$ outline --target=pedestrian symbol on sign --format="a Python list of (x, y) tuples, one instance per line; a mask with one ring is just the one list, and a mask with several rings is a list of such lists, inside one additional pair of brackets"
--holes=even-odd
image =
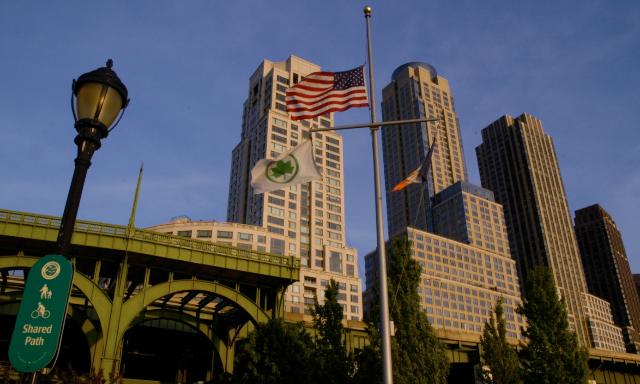
[(43, 299), (51, 299), (52, 297), (52, 291), (48, 288), (47, 284), (44, 284), (40, 290), (40, 298)]

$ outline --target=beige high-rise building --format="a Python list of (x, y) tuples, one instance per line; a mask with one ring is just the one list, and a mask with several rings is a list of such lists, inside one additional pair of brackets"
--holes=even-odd
[(622, 328), (615, 325), (610, 303), (607, 301), (591, 294), (583, 293), (583, 300), (585, 311), (585, 315), (590, 336), (591, 346), (595, 349), (599, 349), (617, 352), (626, 352), (625, 342), (622, 331)]
[[(453, 96), (447, 80), (437, 74), (436, 69), (429, 64), (420, 62), (410, 62), (399, 67), (393, 72), (390, 83), (383, 89), (382, 114), (384, 121), (421, 118), (444, 118), (444, 121), (387, 127), (382, 130), (387, 209), (388, 231), (390, 237), (402, 231), (408, 226), (424, 230), (432, 230), (428, 212), (430, 208), (430, 198), (439, 192), (458, 181), (467, 180), (467, 176), (458, 118), (455, 110)], [(422, 163), (434, 139), (436, 142), (428, 184), (412, 184), (401, 192), (391, 193), (391, 189)]]
[[(422, 117), (443, 118), (443, 121), (384, 128), (383, 133), (384, 166), (387, 196), (387, 214), (390, 237), (406, 235), (411, 240), (413, 256), (420, 264), (422, 273), (419, 289), (421, 306), (436, 329), (448, 332), (462, 332), (479, 341), (485, 321), (490, 317), (498, 299), (503, 298), (509, 338), (519, 339), (523, 318), (514, 312), (520, 301), (520, 289), (515, 261), (511, 258), (502, 208), (495, 200), (491, 191), (468, 183), (459, 124), (448, 80), (437, 74), (434, 67), (426, 63), (411, 62), (397, 68), (383, 91), (383, 120), (410, 119)], [(426, 183), (411, 185), (401, 192), (391, 192), (393, 186), (422, 164), (434, 140), (436, 143)], [(377, 283), (377, 256), (375, 252), (365, 256), (367, 287)]]
[(464, 181), (455, 184), (435, 196), (433, 202), (434, 231), (443, 236), (508, 257), (510, 257), (510, 252), (502, 205), (495, 202), (493, 192)]
[(302, 293), (307, 305), (301, 310), (308, 314), (315, 295), (322, 301), (324, 288), (321, 283), (332, 278), (346, 289), (343, 303), (346, 318), (356, 320), (362, 318), (361, 284), (358, 272), (357, 251), (346, 244), (344, 198), (343, 137), (334, 131), (318, 132), (313, 134), (314, 153), (317, 165), (322, 168), (323, 180), (262, 194), (254, 194), (250, 184), (250, 171), (258, 160), (275, 157), (309, 138), (311, 128), (334, 126), (333, 117), (330, 113), (310, 120), (292, 121), (286, 111), (285, 95), (286, 89), (310, 73), (319, 71), (321, 67), (295, 56), (290, 56), (286, 61), (276, 62), (264, 60), (249, 79), (248, 96), (244, 104), (240, 143), (233, 149), (227, 216), (228, 221), (263, 227), (267, 232), (287, 237), (286, 254), (299, 256), (301, 261), (301, 282), (291, 286), (287, 293), (285, 310), (295, 312), (300, 308), (294, 301), (297, 293)]
[[(405, 234), (411, 242), (413, 256), (421, 267), (421, 280), (419, 286), (420, 304), (433, 327), (439, 331), (464, 333), (466, 338), (479, 341), (486, 321), (490, 318), (497, 300), (502, 297), (508, 337), (515, 343), (519, 338), (524, 319), (514, 311), (521, 302), (516, 264), (510, 255), (502, 207), (494, 201), (492, 192), (466, 182), (458, 182), (435, 196), (433, 209), (436, 234), (408, 227)], [(365, 255), (367, 287), (377, 283), (377, 253)]]
[(527, 113), (515, 118), (505, 115), (482, 130), (482, 143), (476, 149), (482, 185), (494, 192), (497, 202), (503, 204), (511, 251), (517, 263), (521, 281), (526, 281), (527, 273), (536, 266), (545, 266), (551, 269), (560, 294), (566, 301), (570, 322), (574, 328), (582, 345), (587, 347), (591, 344), (585, 316), (584, 295), (588, 292), (572, 221), (552, 139), (544, 131), (540, 120)]

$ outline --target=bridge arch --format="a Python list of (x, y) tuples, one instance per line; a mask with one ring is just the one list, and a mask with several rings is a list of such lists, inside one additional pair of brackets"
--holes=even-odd
[(129, 328), (131, 328), (149, 321), (160, 319), (167, 319), (182, 323), (188, 326), (213, 343), (218, 340), (216, 336), (210, 330), (209, 326), (203, 322), (199, 322), (195, 317), (181, 311), (162, 309), (157, 309), (153, 310), (147, 311), (143, 315), (135, 319)]
[[(121, 323), (122, 334), (132, 325), (136, 317), (148, 306), (157, 300), (168, 295), (189, 291), (196, 291), (214, 294), (225, 298), (235, 303), (249, 315), (250, 319), (254, 324), (263, 323), (269, 320), (270, 316), (252, 300), (245, 295), (220, 283), (190, 279), (188, 280), (172, 280), (146, 288), (123, 304)], [(119, 335), (119, 341), (123, 335)]]

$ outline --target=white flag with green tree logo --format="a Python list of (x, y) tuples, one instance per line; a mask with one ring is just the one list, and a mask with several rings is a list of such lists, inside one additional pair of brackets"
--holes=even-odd
[(308, 182), (314, 180), (321, 179), (321, 173), (314, 161), (311, 141), (307, 140), (301, 144), (280, 155), (275, 159), (262, 159), (256, 163), (251, 172), (251, 184), (256, 194), (282, 189), (290, 186)]

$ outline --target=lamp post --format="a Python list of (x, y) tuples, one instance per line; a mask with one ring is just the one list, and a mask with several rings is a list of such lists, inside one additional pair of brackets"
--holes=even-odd
[(72, 83), (71, 107), (75, 119), (77, 154), (73, 176), (60, 226), (57, 242), (58, 254), (50, 254), (39, 259), (34, 265), (26, 281), (21, 304), (9, 347), (9, 358), (13, 366), (19, 371), (32, 373), (31, 383), (36, 383), (38, 371), (51, 368), (55, 361), (59, 350), (73, 278), (74, 269), (70, 259), (70, 244), (85, 180), (93, 153), (100, 148), (101, 142), (118, 123), (129, 101), (127, 89), (112, 69), (112, 60), (108, 59), (106, 66), (84, 74)]
[(100, 148), (102, 139), (106, 138), (119, 122), (129, 102), (127, 88), (112, 69), (113, 61), (108, 59), (105, 66), (84, 74), (72, 82), (71, 106), (75, 122), (75, 128), (78, 133), (74, 141), (77, 146), (77, 154), (74, 171), (63, 215), (61, 221), (57, 242), (58, 252), (62, 255), (69, 257), (71, 238), (75, 223), (86, 176), (94, 152)]

